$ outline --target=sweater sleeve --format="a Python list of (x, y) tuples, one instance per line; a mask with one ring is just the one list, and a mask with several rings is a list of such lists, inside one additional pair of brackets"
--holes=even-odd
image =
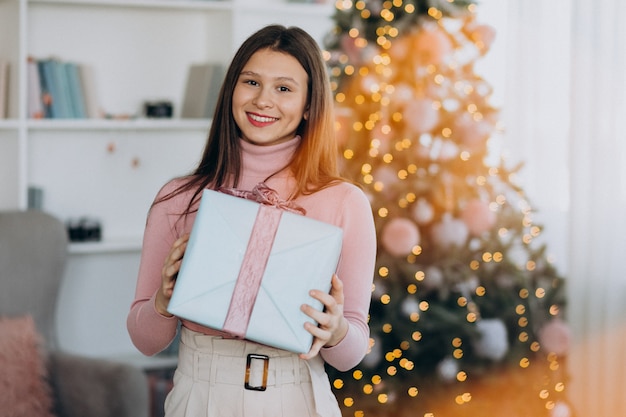
[[(144, 354), (150, 356), (160, 352), (168, 346), (175, 337), (178, 320), (176, 317), (167, 317), (158, 313), (155, 306), (155, 298), (161, 284), (161, 270), (172, 245), (179, 235), (175, 228), (178, 217), (173, 209), (173, 200), (171, 199), (155, 205), (149, 211), (144, 234), (142, 250), (135, 295), (127, 319), (127, 327), (131, 340), (138, 350)], [(171, 190), (171, 184), (167, 184), (157, 195), (157, 199)]]
[(346, 194), (341, 214), (340, 223), (344, 233), (342, 251), (337, 273), (344, 286), (344, 315), (349, 323), (349, 329), (347, 334), (341, 342), (332, 347), (321, 349), (321, 355), (328, 364), (341, 371), (346, 371), (356, 366), (364, 358), (369, 346), (369, 334), (368, 317), (370, 304), (376, 253), (376, 235), (370, 203), (365, 195), (360, 189), (350, 186), (350, 191)]

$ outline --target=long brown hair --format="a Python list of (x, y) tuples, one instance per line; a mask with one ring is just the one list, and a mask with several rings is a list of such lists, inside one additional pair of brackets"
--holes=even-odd
[(254, 53), (262, 49), (266, 49), (291, 55), (301, 64), (308, 76), (308, 89), (307, 100), (308, 118), (302, 120), (296, 132), (302, 138), (293, 158), (286, 166), (291, 170), (296, 180), (296, 188), (291, 197), (312, 193), (328, 186), (334, 182), (342, 180), (339, 175), (337, 164), (337, 149), (335, 137), (333, 102), (326, 66), (319, 46), (309, 34), (299, 27), (287, 27), (280, 25), (270, 25), (259, 30), (250, 36), (238, 49), (227, 71), (217, 102), (216, 109), (201, 160), (196, 168), (187, 178), (183, 185), (154, 203), (167, 200), (183, 192), (194, 190), (194, 194), (189, 203), (186, 212), (190, 212), (192, 206), (204, 188), (216, 188), (220, 186), (236, 186), (239, 180), (242, 163), (241, 158), (240, 131), (232, 114), (232, 96), (241, 71)]

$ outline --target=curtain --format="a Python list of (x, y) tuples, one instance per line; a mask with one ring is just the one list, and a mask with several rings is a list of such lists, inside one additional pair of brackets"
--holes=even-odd
[(570, 262), (570, 321), (574, 324), (575, 343), (570, 362), (572, 377), (570, 393), (579, 402), (580, 416), (622, 416), (626, 415), (626, 318), (626, 165), (626, 32), (623, 21), (626, 5), (623, 0), (575, 0), (572, 9), (572, 34), (571, 131), (569, 140), (571, 213), (569, 217), (570, 241), (569, 248)]
[(570, 375), (567, 391), (575, 412), (570, 417), (605, 417), (626, 416), (626, 252), (626, 25), (622, 22), (626, 12), (626, 3), (622, 0), (505, 0), (484, 0), (479, 3), (479, 17), (497, 29), (497, 40), (484, 65), (487, 80), (492, 80), (502, 111), (504, 152), (510, 160), (524, 162), (520, 182), (537, 212), (535, 221), (544, 226), (543, 238), (559, 269), (568, 280), (568, 301), (567, 316), (572, 332), (572, 346), (567, 365)]

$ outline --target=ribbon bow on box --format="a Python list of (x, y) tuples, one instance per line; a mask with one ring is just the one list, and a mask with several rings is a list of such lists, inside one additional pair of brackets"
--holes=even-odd
[(263, 204), (272, 206), (301, 215), (306, 215), (306, 210), (291, 200), (287, 200), (281, 199), (277, 192), (264, 183), (259, 183), (251, 190), (242, 190), (234, 188), (220, 187), (218, 191), (231, 195), (253, 201)]

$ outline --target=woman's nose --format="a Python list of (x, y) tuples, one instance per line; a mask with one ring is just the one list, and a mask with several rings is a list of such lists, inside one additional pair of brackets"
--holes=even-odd
[(260, 108), (267, 108), (272, 106), (272, 101), (270, 93), (267, 88), (260, 88), (258, 92), (253, 101), (253, 104)]

